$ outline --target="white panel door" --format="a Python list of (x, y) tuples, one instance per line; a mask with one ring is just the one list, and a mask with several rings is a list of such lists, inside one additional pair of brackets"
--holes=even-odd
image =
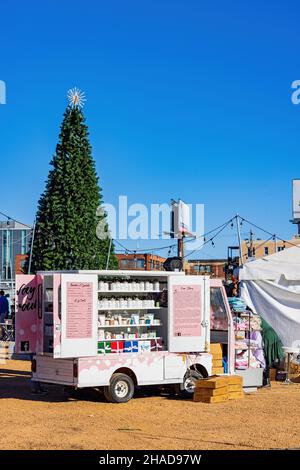
[(209, 342), (209, 279), (201, 276), (169, 276), (168, 301), (169, 306), (168, 339), (170, 352), (200, 352), (206, 350)]
[(98, 282), (97, 275), (93, 274), (61, 274), (61, 353), (60, 357), (65, 358), (69, 357), (72, 358), (93, 356), (97, 356), (98, 325), (97, 327), (98, 313)]

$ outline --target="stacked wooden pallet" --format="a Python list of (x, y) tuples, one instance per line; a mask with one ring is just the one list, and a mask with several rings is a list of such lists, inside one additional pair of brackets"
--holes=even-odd
[(244, 398), (243, 385), (243, 379), (241, 376), (235, 375), (226, 376), (228, 377), (228, 390), (229, 400), (240, 399)]
[(236, 376), (224, 376), (220, 377), (216, 376), (217, 377), (211, 377), (207, 379), (197, 381), (195, 386), (194, 399), (195, 402), (213, 403), (220, 403), (225, 402), (229, 400), (240, 399), (244, 396), (242, 385), (243, 387), (243, 381), (242, 377)]
[(7, 341), (0, 341), (0, 358), (1, 362), (2, 362), (8, 359), (11, 359), (13, 352), (14, 343)]
[(211, 343), (210, 346), (210, 353), (212, 354), (213, 358), (212, 371), (212, 375), (214, 375), (223, 374), (224, 372), (222, 360), (223, 356), (222, 347), (220, 343)]
[(194, 401), (198, 402), (211, 403), (217, 403), (224, 402), (229, 400), (228, 387), (228, 378), (224, 376), (225, 377), (213, 377), (206, 379), (197, 381), (196, 383), (194, 395)]

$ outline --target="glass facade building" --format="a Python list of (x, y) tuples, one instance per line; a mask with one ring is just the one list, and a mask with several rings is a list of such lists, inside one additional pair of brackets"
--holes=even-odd
[(32, 229), (31, 227), (11, 220), (7, 221), (0, 221), (0, 282), (14, 280), (16, 267), (16, 261), (17, 255), (25, 255), (29, 251)]

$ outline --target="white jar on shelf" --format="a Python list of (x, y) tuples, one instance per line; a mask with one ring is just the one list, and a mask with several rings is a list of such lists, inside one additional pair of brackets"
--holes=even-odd
[(146, 281), (146, 290), (149, 291), (153, 291), (153, 283), (149, 281)]
[(100, 341), (105, 339), (105, 335), (104, 330), (99, 330), (98, 333), (98, 340), (100, 340)]
[(145, 291), (145, 284), (142, 280), (140, 283), (139, 281), (139, 291), (141, 292)]
[(158, 281), (155, 281), (154, 284), (154, 289), (155, 291), (159, 291), (160, 289), (160, 285)]

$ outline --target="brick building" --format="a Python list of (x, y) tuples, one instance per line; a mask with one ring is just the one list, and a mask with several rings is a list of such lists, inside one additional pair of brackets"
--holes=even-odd
[(259, 259), (266, 256), (279, 252), (294, 245), (300, 245), (300, 237), (296, 236), (290, 240), (286, 241), (276, 240), (242, 240), (242, 253), (243, 263), (245, 263), (251, 259)]
[(140, 254), (117, 254), (116, 256), (118, 259), (118, 269), (121, 270), (147, 270), (145, 271), (158, 270), (160, 271), (164, 270), (163, 265), (166, 259), (162, 257), (155, 255), (147, 253), (148, 254), (144, 254), (138, 253)]
[(227, 259), (207, 259), (203, 260), (188, 260), (185, 264), (185, 270), (186, 274), (195, 275), (208, 275), (212, 277), (225, 279), (225, 266), (227, 262)]

